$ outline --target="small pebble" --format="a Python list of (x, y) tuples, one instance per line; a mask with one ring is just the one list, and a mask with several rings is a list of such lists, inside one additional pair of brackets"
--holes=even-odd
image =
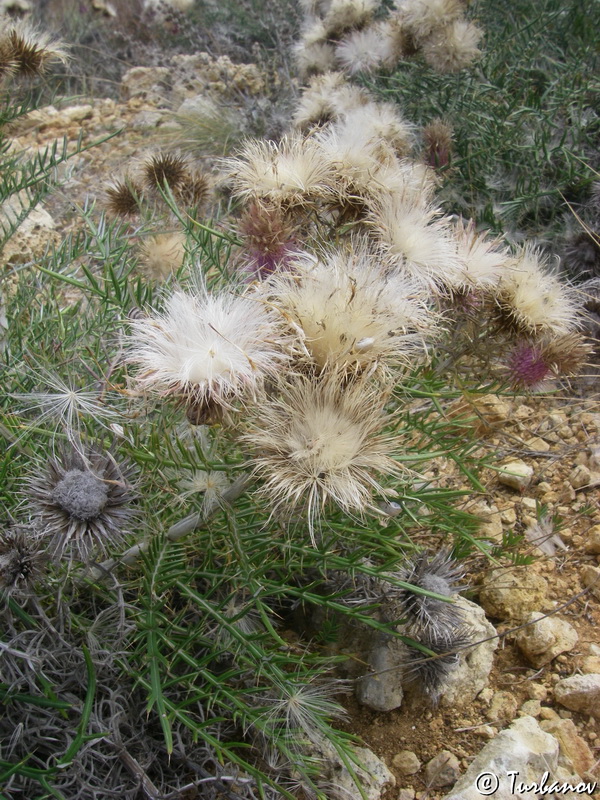
[(516, 460), (503, 465), (498, 473), (498, 479), (500, 483), (516, 490), (522, 491), (529, 486), (533, 477), (534, 471), (532, 467), (521, 460)]

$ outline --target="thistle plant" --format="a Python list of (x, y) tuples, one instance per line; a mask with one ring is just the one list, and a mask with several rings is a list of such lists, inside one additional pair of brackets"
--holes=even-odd
[[(0, 614), (5, 632), (0, 693), (11, 706), (11, 736), (1, 736), (0, 775), (13, 795), (106, 799), (107, 793), (134, 798), (142, 781), (156, 795), (195, 790), (208, 797), (336, 800), (342, 792), (327, 776), (324, 752), (355, 779), (357, 796), (364, 796), (354, 738), (335, 728), (348, 685), (336, 678), (336, 656), (324, 655), (295, 623), (297, 612), (333, 614), (356, 628), (403, 639), (410, 648), (404, 671), (434, 701), (472, 636), (455, 602), (464, 571), (459, 558), (490, 547), (477, 536), (478, 521), (457, 507), (466, 490), (449, 490), (423, 474), (436, 458), (450, 459), (474, 489), (485, 491), (477, 476), (484, 463), (471, 420), (447, 413), (456, 399), (497, 390), (508, 381), (530, 388), (551, 373), (574, 369), (585, 353), (574, 292), (551, 274), (535, 247), (515, 247), (447, 214), (437, 201), (433, 168), (404, 158), (414, 131), (401, 114), (341, 76), (328, 74), (313, 80), (301, 100), (292, 130), (278, 141), (249, 141), (219, 165), (234, 200), (213, 220), (185, 210), (190, 161), (176, 152), (152, 155), (80, 212), (82, 230), (11, 276), (2, 366), (9, 391), (0, 404), (0, 492), (10, 521), (0, 540)], [(305, 2), (313, 24), (311, 48), (334, 56), (348, 35), (366, 32), (377, 23), (375, 2)], [(404, 46), (433, 47), (443, 27), (445, 48), (463, 29), (463, 4), (419, 2), (398, 6)], [(130, 226), (142, 209), (153, 232), (141, 251)]]

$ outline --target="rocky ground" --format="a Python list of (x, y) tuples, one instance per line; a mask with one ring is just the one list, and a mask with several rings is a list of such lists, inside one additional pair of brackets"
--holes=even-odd
[[(546, 768), (560, 780), (600, 780), (600, 513), (597, 490), (600, 485), (600, 407), (597, 397), (560, 393), (517, 400), (480, 398), (471, 410), (479, 417), (483, 448), (501, 453), (505, 473), (487, 469), (482, 479), (488, 493), (470, 497), (464, 506), (483, 519), (483, 535), (498, 544), (509, 530), (524, 535), (535, 562), (525, 566), (493, 566), (481, 557), (469, 561), (470, 598), (483, 609), (478, 625), (491, 638), (462, 659), (469, 662), (460, 686), (443, 697), (439, 705), (429, 707), (399, 686), (393, 653), (386, 643), (372, 644), (360, 666), (365, 675), (364, 659), (375, 670), (383, 663), (393, 667), (374, 677), (378, 685), (347, 700), (347, 729), (359, 735), (382, 763), (369, 796), (397, 800), (481, 797), (473, 787), (473, 776), (485, 771), (518, 770), (523, 780), (540, 780)], [(73, 147), (81, 134), (87, 143), (122, 129), (120, 135), (79, 155), (64, 168), (62, 188), (30, 217), (2, 254), (2, 270), (29, 261), (82, 222), (73, 209), (90, 199), (100, 201), (106, 177), (118, 174), (135, 157), (175, 129), (171, 112), (201, 93), (228, 99), (233, 108), (240, 98), (260, 97), (265, 85), (258, 69), (200, 55), (173, 57), (171, 67), (129, 69), (123, 80), (120, 100), (96, 98), (65, 107), (49, 106), (29, 115), (14, 126), (14, 150), (43, 148), (65, 135)], [(431, 471), (444, 486), (462, 486), (461, 476), (446, 462), (434, 463)], [(495, 798), (515, 796), (500, 789)]]

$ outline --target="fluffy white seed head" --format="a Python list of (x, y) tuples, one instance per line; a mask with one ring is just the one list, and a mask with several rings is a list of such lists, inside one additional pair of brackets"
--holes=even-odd
[(268, 401), (258, 408), (245, 439), (255, 453), (252, 461), (255, 473), (265, 480), (260, 493), (268, 499), (274, 511), (288, 510), (303, 506), (307, 509), (309, 531), (314, 541), (315, 524), (328, 501), (336, 502), (345, 512), (361, 514), (371, 507), (371, 493), (384, 491), (376, 476), (380, 474), (398, 474), (401, 468), (392, 458), (395, 441), (381, 432), (388, 421), (382, 411), (381, 393), (363, 381), (354, 381), (344, 384), (338, 375), (327, 375), (318, 380), (299, 375), (281, 386), (279, 397)]
[(401, 274), (384, 272), (372, 253), (365, 246), (355, 242), (351, 251), (335, 250), (325, 254), (319, 259), (309, 256), (296, 260), (290, 273), (275, 275), (264, 289), (273, 303), (301, 329), (310, 358), (320, 368), (333, 367), (342, 371), (369, 370), (409, 364), (424, 353), (435, 324), (434, 316), (425, 304), (421, 292)]
[(372, 18), (373, 14), (379, 3), (379, 0), (332, 0), (329, 8), (323, 19), (323, 25), (328, 36), (339, 35), (349, 30), (365, 25)]
[(490, 237), (486, 232), (477, 233), (473, 220), (465, 225), (461, 220), (455, 227), (455, 235), (458, 246), (458, 252), (463, 262), (463, 271), (456, 276), (456, 288), (460, 290), (475, 289), (490, 289), (497, 286), (512, 259), (511, 254), (501, 246), (499, 239)]
[(185, 247), (186, 239), (185, 235), (179, 232), (155, 234), (144, 240), (140, 247), (140, 265), (145, 274), (152, 280), (161, 281), (165, 280), (182, 266), (185, 256)]
[(436, 71), (446, 73), (454, 73), (471, 65), (481, 54), (478, 45), (483, 35), (483, 31), (472, 23), (462, 20), (456, 20), (451, 24), (433, 32), (423, 43), (422, 49), (425, 60)]
[(162, 5), (170, 6), (172, 8), (183, 12), (189, 10), (194, 4), (196, 0), (144, 0), (143, 4), (144, 8), (153, 8)]
[(182, 490), (181, 494), (182, 498), (195, 498), (202, 495), (202, 510), (206, 511), (224, 503), (223, 499), (223, 495), (231, 484), (226, 473), (222, 471), (211, 471), (197, 470), (188, 478), (180, 481), (179, 485)]
[(2, 31), (0, 35), (0, 76), (15, 73), (16, 75), (30, 77), (44, 74), (52, 63), (60, 62), (65, 65), (68, 61), (68, 53), (66, 48), (56, 41), (48, 33), (39, 31), (26, 20), (5, 20), (0, 11), (0, 20), (2, 24)]
[(316, 75), (331, 71), (336, 69), (335, 47), (327, 41), (319, 41), (309, 44), (301, 41), (294, 46), (294, 59), (300, 77), (304, 80), (312, 75)]
[(435, 30), (448, 25), (462, 16), (465, 6), (461, 0), (400, 0), (397, 4), (399, 15), (403, 23), (417, 41), (421, 40), (430, 35)]
[(403, 159), (387, 165), (382, 165), (372, 176), (372, 180), (367, 189), (366, 195), (368, 204), (373, 210), (374, 214), (379, 217), (393, 217), (397, 212), (398, 207), (407, 208), (420, 208), (424, 209), (432, 202), (436, 186), (436, 177), (434, 171), (422, 163)]
[(388, 27), (381, 24), (375, 24), (361, 30), (353, 31), (344, 37), (337, 45), (335, 49), (335, 55), (340, 67), (352, 75), (365, 72), (367, 73), (392, 64), (397, 50), (395, 41)]
[(360, 123), (365, 118), (360, 108), (358, 113), (333, 123), (315, 136), (327, 161), (332, 165), (337, 178), (341, 181), (343, 189), (361, 195), (367, 191), (374, 174), (381, 165), (389, 165), (395, 161), (394, 151), (390, 145), (367, 126)]
[(525, 247), (505, 271), (498, 288), (497, 302), (502, 313), (520, 329), (525, 333), (558, 336), (564, 335), (576, 329), (580, 323), (575, 292), (572, 288), (562, 282), (547, 269), (547, 265), (539, 252), (532, 247)]
[(322, 150), (315, 139), (295, 135), (283, 138), (280, 142), (254, 140), (246, 143), (238, 157), (223, 160), (224, 170), (233, 182), (235, 195), (246, 199), (250, 198), (265, 199), (274, 203), (291, 204), (303, 204), (315, 198), (326, 198), (332, 195), (335, 177), (331, 164), (324, 158)]
[(371, 102), (361, 107), (348, 110), (344, 115), (344, 122), (349, 127), (361, 127), (365, 135), (375, 138), (383, 139), (391, 145), (398, 156), (405, 156), (412, 148), (414, 137), (414, 126), (403, 119), (396, 105), (391, 103)]
[(179, 290), (169, 298), (164, 311), (153, 316), (132, 321), (129, 361), (139, 366), (136, 381), (141, 387), (157, 391), (162, 394), (177, 394), (199, 403), (209, 403), (229, 407), (232, 400), (255, 393), (265, 376), (274, 376), (288, 358), (285, 354), (286, 338), (281, 329), (278, 315), (255, 298), (234, 295), (228, 292), (212, 295), (202, 288), (196, 296)]
[(393, 264), (420, 285), (432, 291), (439, 290), (454, 283), (463, 270), (463, 263), (458, 251), (457, 244), (447, 223), (434, 207), (421, 208), (393, 201), (377, 203), (370, 217), (370, 222), (378, 235), (383, 252), (390, 258)]
[(265, 707), (260, 717), (265, 721), (267, 730), (276, 730), (280, 737), (283, 733), (291, 741), (302, 743), (306, 741), (322, 746), (322, 720), (325, 715), (328, 719), (344, 717), (346, 713), (343, 707), (334, 700), (334, 696), (342, 691), (347, 692), (349, 687), (342, 681), (322, 681), (310, 684), (303, 681), (292, 681), (288, 676), (286, 682), (274, 682), (270, 691), (257, 697), (257, 703)]
[(323, 74), (314, 76), (300, 98), (293, 118), (294, 126), (301, 128), (306, 128), (311, 126), (338, 119), (341, 115), (351, 109), (365, 105), (371, 100), (367, 91), (349, 83), (343, 72), (330, 71)]

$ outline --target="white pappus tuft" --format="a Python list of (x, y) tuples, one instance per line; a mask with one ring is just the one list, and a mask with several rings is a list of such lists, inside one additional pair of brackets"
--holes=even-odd
[(275, 274), (264, 286), (271, 302), (285, 313), (303, 332), (305, 346), (313, 362), (321, 369), (331, 367), (344, 371), (396, 367), (409, 364), (425, 352), (435, 329), (436, 316), (425, 302), (422, 291), (399, 272), (384, 272), (366, 244), (354, 240), (352, 250), (333, 250), (324, 253), (317, 259), (308, 255), (293, 262), (293, 272)]
[(334, 177), (331, 165), (323, 156), (322, 150), (314, 139), (296, 135), (284, 138), (278, 143), (271, 141), (248, 141), (238, 157), (224, 160), (223, 164), (225, 171), (233, 181), (235, 195), (244, 198), (263, 198), (275, 203), (302, 205), (314, 198), (328, 198), (334, 195)]
[(547, 270), (546, 263), (541, 254), (532, 247), (526, 247), (508, 265), (497, 288), (496, 299), (501, 317), (525, 334), (560, 336), (570, 333), (579, 327), (580, 320), (575, 291)]
[(372, 492), (385, 492), (377, 479), (376, 474), (399, 475), (403, 467), (391, 457), (398, 445), (391, 435), (386, 435), (383, 430), (390, 419), (383, 411), (381, 392), (360, 379), (343, 383), (339, 374), (326, 374), (317, 379), (299, 375), (285, 383), (281, 382), (278, 398), (263, 403), (254, 414), (244, 438), (255, 454), (251, 462), (255, 473), (264, 480), (260, 493), (267, 498), (274, 513), (306, 507), (310, 537), (315, 542), (315, 525), (328, 501), (333, 501), (348, 513), (362, 514), (372, 507)]
[(165, 310), (150, 317), (131, 321), (129, 362), (138, 365), (136, 380), (140, 388), (153, 390), (165, 395), (175, 394), (197, 403), (230, 407), (233, 401), (255, 393), (265, 377), (276, 375), (288, 358), (285, 351), (288, 342), (280, 317), (257, 298), (224, 292), (212, 295), (203, 286), (195, 296), (179, 290), (168, 299)]

